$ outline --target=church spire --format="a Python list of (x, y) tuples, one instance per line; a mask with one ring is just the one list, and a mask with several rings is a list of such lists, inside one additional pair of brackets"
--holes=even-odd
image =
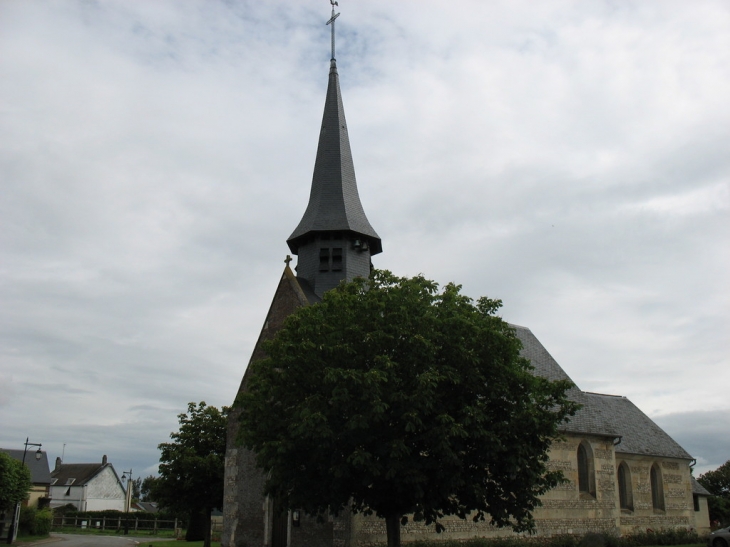
[(358, 276), (368, 277), (370, 269), (370, 256), (382, 252), (381, 239), (370, 224), (365, 214), (359, 197), (340, 88), (334, 50), (334, 22), (339, 14), (335, 14), (334, 7), (337, 3), (332, 1), (332, 16), (327, 23), (332, 25), (332, 58), (330, 62), (329, 80), (308, 206), (299, 224), (287, 241), (290, 251), (298, 256), (297, 277), (310, 283), (315, 293), (320, 296), (327, 290), (335, 286), (343, 279), (350, 280)]

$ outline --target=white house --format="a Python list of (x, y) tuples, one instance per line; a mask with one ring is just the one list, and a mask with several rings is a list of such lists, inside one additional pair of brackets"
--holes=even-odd
[(72, 503), (80, 511), (125, 510), (125, 490), (112, 464), (108, 463), (106, 454), (100, 463), (63, 464), (60, 458), (56, 459), (55, 469), (51, 473), (51, 480), (50, 495), (52, 508)]

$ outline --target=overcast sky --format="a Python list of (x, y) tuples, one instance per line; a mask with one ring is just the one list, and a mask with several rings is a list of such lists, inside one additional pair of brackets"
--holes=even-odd
[[(373, 263), (394, 273), (462, 283), (464, 294), (502, 298), (504, 319), (530, 328), (582, 390), (627, 396), (698, 459), (695, 475), (730, 460), (730, 105), (730, 4), (725, 0), (527, 1), (341, 0), (337, 25), (337, 58), (361, 201), (385, 248)], [(132, 468), (135, 477), (155, 472), (159, 451), (189, 401), (231, 405), (289, 253), (286, 243), (307, 205), (328, 75), (330, 5), (326, 0), (70, 1), (2, 0), (0, 12), (0, 447), (21, 449), (26, 438), (43, 445), (51, 461), (64, 452), (68, 463), (100, 461), (106, 453), (118, 472)]]

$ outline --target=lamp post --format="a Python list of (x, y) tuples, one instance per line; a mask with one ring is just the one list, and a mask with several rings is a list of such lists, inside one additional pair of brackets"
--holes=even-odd
[[(18, 527), (21, 502), (18, 501), (15, 508), (14, 517), (8, 535), (7, 544), (12, 544), (17, 537), (17, 533)], [(32, 446), (39, 447), (35, 453), (36, 462), (42, 458), (42, 453), (41, 448), (42, 444), (38, 443), (30, 443), (27, 436), (24, 446), (24, 451), (22, 461), (22, 466), (25, 466), (25, 461), (28, 449), (28, 446)]]
[(124, 471), (121, 478), (124, 483), (126, 479), (127, 485), (125, 496), (125, 527), (124, 534), (128, 535), (129, 531), (129, 527), (128, 520), (131, 503), (131, 493), (133, 488), (132, 477), (132, 468), (128, 471)]

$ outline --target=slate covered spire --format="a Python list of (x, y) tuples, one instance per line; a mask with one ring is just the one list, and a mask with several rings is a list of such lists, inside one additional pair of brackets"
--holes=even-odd
[(370, 244), (371, 254), (377, 254), (383, 251), (380, 238), (370, 224), (366, 216), (359, 197), (340, 88), (336, 62), (333, 58), (330, 63), (329, 81), (308, 206), (299, 224), (287, 241), (292, 252), (297, 255), (302, 239), (313, 232), (332, 231), (349, 231), (359, 235)]
[[(372, 227), (366, 216), (359, 197), (340, 88), (336, 61), (333, 57), (330, 63), (329, 80), (308, 206), (299, 224), (286, 242), (292, 253), (298, 255), (297, 278), (308, 283), (315, 294), (320, 297), (327, 290), (336, 286), (342, 279), (351, 280), (356, 276), (368, 277), (371, 267), (370, 256), (382, 252), (381, 239)], [(333, 12), (332, 24), (336, 17)]]

